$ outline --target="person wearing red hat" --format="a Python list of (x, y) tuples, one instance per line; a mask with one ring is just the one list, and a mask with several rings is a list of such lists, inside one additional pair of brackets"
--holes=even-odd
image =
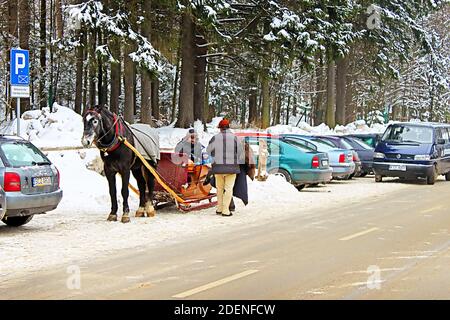
[(229, 209), (233, 194), (233, 190), (237, 174), (240, 174), (240, 164), (245, 163), (244, 148), (243, 142), (231, 132), (229, 120), (223, 118), (219, 123), (218, 127), (221, 131), (211, 139), (207, 148), (207, 152), (213, 159), (211, 171), (214, 175), (217, 192), (217, 208), (216, 213), (225, 216), (233, 216)]

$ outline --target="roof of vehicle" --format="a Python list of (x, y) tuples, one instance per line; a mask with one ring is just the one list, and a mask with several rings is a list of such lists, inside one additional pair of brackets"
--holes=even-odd
[(14, 135), (12, 135), (0, 134), (0, 141), (28, 141), (26, 140), (21, 137)]
[(280, 135), (275, 135), (267, 133), (251, 132), (236, 132), (235, 135), (241, 137), (263, 137), (278, 138), (279, 136)]
[(431, 122), (395, 122), (390, 125), (409, 125), (427, 127), (431, 127), (435, 128), (440, 127), (450, 127), (450, 124), (445, 123)]

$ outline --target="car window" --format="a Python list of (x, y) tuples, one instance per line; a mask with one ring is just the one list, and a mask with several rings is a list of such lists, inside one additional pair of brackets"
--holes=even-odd
[(8, 143), (8, 142), (0, 145), (1, 152), (8, 166), (12, 167), (16, 167), (29, 166), (46, 163), (49, 163), (49, 160), (35, 147), (32, 144), (20, 142), (14, 142)]
[(286, 139), (285, 142), (292, 146), (296, 147), (297, 148), (302, 150), (300, 151), (306, 152), (317, 151), (313, 148), (310, 148), (305, 145), (305, 143), (300, 140), (298, 140)]
[(345, 150), (346, 149), (352, 150), (354, 149), (352, 145), (343, 139), (341, 139), (341, 142)]
[(415, 126), (414, 125), (396, 124), (397, 125), (392, 125), (388, 128), (383, 136), (382, 140), (387, 142), (400, 143), (416, 143), (429, 144), (433, 142), (433, 129), (429, 127)]
[(332, 148), (336, 148), (339, 147), (335, 145), (335, 144), (328, 140), (319, 138), (313, 138), (312, 141), (318, 142), (324, 145), (328, 145), (327, 146)]
[(363, 141), (359, 139), (355, 138), (354, 140), (353, 138), (354, 143), (358, 144), (360, 146), (364, 149), (368, 150), (372, 150), (373, 148), (369, 145), (367, 144)]
[(313, 140), (315, 145), (317, 146), (318, 151), (322, 152), (326, 152), (332, 150), (332, 149), (336, 149), (336, 147), (330, 145), (319, 140)]
[(449, 141), (449, 133), (448, 128), (441, 128), (441, 133), (442, 137), (445, 141), (447, 144)]

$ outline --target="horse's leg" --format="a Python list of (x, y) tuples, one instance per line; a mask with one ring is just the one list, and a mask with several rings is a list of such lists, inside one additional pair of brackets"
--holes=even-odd
[(117, 216), (118, 206), (117, 201), (116, 180), (116, 176), (115, 178), (116, 173), (105, 166), (105, 174), (108, 181), (109, 186), (109, 190), (111, 201), (111, 211), (107, 219), (107, 221), (117, 221)]
[(140, 192), (140, 198), (139, 207), (135, 215), (137, 217), (145, 217), (145, 213), (146, 193), (145, 195), (146, 189), (146, 182), (143, 176), (143, 174), (140, 168), (132, 170), (133, 175), (135, 178), (138, 184), (139, 194)]
[(149, 193), (146, 204), (145, 205), (145, 210), (148, 217), (154, 217), (156, 213), (156, 211), (153, 205), (153, 195), (154, 191), (155, 179), (153, 175), (146, 167), (145, 170), (145, 175), (148, 189)]
[(121, 192), (123, 200), (123, 213), (121, 221), (122, 223), (126, 223), (130, 222), (129, 213), (128, 199), (129, 195), (129, 190), (130, 170), (126, 170), (121, 173), (122, 177), (122, 188)]

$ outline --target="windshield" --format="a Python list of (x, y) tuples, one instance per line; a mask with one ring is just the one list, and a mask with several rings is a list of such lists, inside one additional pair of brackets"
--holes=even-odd
[(428, 144), (432, 143), (433, 139), (433, 129), (429, 127), (416, 126), (410, 125), (393, 125), (388, 128), (383, 136), (382, 141), (388, 142), (399, 143), (409, 143)]
[(50, 164), (49, 160), (35, 147), (29, 143), (17, 142), (13, 142), (9, 143), (4, 143), (0, 145), (0, 148), (8, 166), (13, 167), (18, 167), (38, 165), (43, 165)]

